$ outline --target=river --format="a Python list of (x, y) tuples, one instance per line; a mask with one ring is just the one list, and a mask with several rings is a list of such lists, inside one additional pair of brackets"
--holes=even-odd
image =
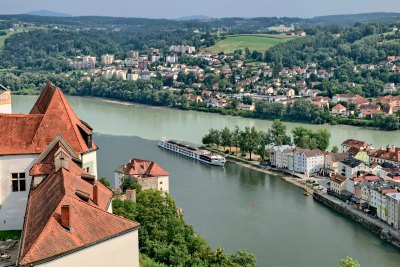
[[(214, 248), (221, 245), (228, 253), (240, 249), (246, 249), (256, 255), (259, 266), (295, 267), (322, 266), (337, 266), (338, 260), (348, 255), (359, 261), (362, 267), (377, 266), (400, 266), (400, 252), (359, 226), (317, 203), (310, 197), (305, 197), (302, 190), (277, 177), (251, 170), (229, 163), (223, 168), (211, 167), (157, 148), (157, 140), (164, 136), (200, 145), (202, 135), (212, 127), (216, 128), (240, 126), (253, 126), (265, 130), (271, 125), (270, 121), (257, 120), (212, 114), (152, 107), (124, 105), (91, 98), (69, 97), (70, 102), (80, 118), (88, 122), (96, 130), (94, 139), (100, 148), (98, 155), (98, 168), (99, 176), (113, 177), (113, 170), (133, 157), (154, 160), (170, 172), (170, 192), (176, 201), (178, 206), (184, 209), (186, 221), (194, 227), (209, 243)], [(331, 145), (339, 145), (344, 139), (351, 138), (366, 140), (376, 146), (399, 145), (398, 132), (386, 132), (343, 126), (323, 126), (329, 129), (332, 135)], [(36, 98), (35, 96), (13, 96), (13, 113), (28, 113)], [(286, 123), (289, 130), (300, 124)], [(304, 125), (314, 129), (322, 126)]]

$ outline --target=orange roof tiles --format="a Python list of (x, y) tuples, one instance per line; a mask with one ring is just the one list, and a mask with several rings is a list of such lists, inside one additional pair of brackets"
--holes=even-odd
[(77, 153), (83, 153), (97, 148), (94, 142), (88, 148), (87, 139), (87, 135), (91, 135), (91, 130), (86, 123), (80, 121), (68, 102), (60, 89), (49, 82), (45, 87), (32, 109), (30, 114), (0, 114), (0, 123), (1, 127), (0, 136), (0, 155), (31, 154), (40, 154), (57, 134), (61, 134)]
[[(19, 262), (22, 266), (35, 264), (58, 257), (136, 229), (139, 224), (107, 212), (112, 196), (112, 192), (100, 183), (97, 183), (98, 193), (98, 204), (93, 202), (93, 184), (83, 179), (81, 175), (87, 173), (76, 164), (72, 159), (68, 159), (68, 168), (62, 167), (56, 171), (54, 163), (44, 161), (55, 159), (54, 154), (60, 149), (66, 153), (60, 142), (56, 142), (54, 147), (48, 150), (49, 155), (43, 155), (44, 160), (32, 167), (31, 173), (37, 170), (41, 164), (46, 165), (46, 170), (51, 164), (51, 172), (38, 186), (30, 191), (24, 225)], [(71, 231), (61, 226), (61, 209), (62, 205), (69, 205), (71, 212)], [(89, 199), (82, 199), (77, 192), (85, 194)]]
[(139, 159), (132, 159), (127, 165), (123, 165), (119, 167), (116, 171), (123, 174), (133, 176), (139, 176), (137, 175), (151, 177), (165, 176), (169, 176), (169, 173), (156, 163), (152, 161), (150, 161)]

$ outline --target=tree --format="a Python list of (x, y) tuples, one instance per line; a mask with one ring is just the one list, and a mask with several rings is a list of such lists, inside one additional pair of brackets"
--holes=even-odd
[(121, 178), (122, 186), (122, 191), (125, 192), (127, 190), (136, 190), (137, 193), (141, 191), (141, 186), (137, 181), (132, 178), (129, 177), (129, 176), (125, 176)]
[(232, 133), (232, 144), (236, 149), (236, 155), (237, 157), (237, 153), (240, 145), (240, 141), (241, 135), (240, 136), (241, 131), (237, 125), (236, 124), (234, 131)]
[(337, 145), (333, 146), (331, 152), (334, 153), (338, 153), (339, 150), (337, 146), (335, 146)]
[(329, 141), (331, 136), (330, 132), (325, 128), (320, 128), (322, 129), (318, 129), (317, 132), (312, 134), (312, 139), (314, 139), (317, 145), (317, 148), (321, 150), (325, 150), (327, 149), (329, 145)]
[(253, 125), (250, 130), (250, 146), (249, 144), (250, 159), (251, 161), (252, 156), (252, 152), (256, 151), (257, 147), (259, 146), (259, 142), (260, 138), (259, 133)]
[(110, 183), (106, 177), (103, 177), (99, 179), (99, 182), (103, 184), (105, 186), (110, 189), (111, 188), (111, 184)]
[(267, 153), (266, 147), (267, 143), (267, 137), (265, 132), (260, 131), (259, 133), (258, 131), (258, 138), (259, 142), (258, 144), (255, 152), (260, 156), (261, 160), (264, 160)]
[(274, 121), (270, 129), (268, 130), (267, 135), (268, 143), (272, 144), (276, 146), (285, 145), (290, 145), (291, 143), (291, 138), (286, 133), (286, 125), (279, 120), (274, 120)]
[(229, 128), (225, 127), (221, 132), (221, 144), (224, 148), (224, 152), (225, 151), (225, 147), (229, 146), (229, 151), (231, 150), (232, 142), (232, 135)]
[(303, 148), (303, 149), (310, 148), (311, 144), (309, 143), (311, 142), (310, 137), (312, 135), (312, 131), (302, 126), (298, 126), (292, 130), (293, 139), (293, 143), (294, 143), (296, 147)]
[(347, 256), (346, 259), (341, 259), (338, 264), (338, 267), (360, 267), (360, 265), (358, 261), (357, 260), (353, 260), (351, 257)]
[(209, 141), (210, 143), (208, 144), (213, 144), (218, 147), (221, 143), (221, 132), (219, 130), (215, 129), (210, 129), (208, 135), (210, 136), (204, 141)]
[(330, 138), (331, 135), (327, 129), (318, 129), (316, 133), (311, 130), (301, 126), (299, 126), (292, 130), (293, 137), (293, 141), (296, 146), (305, 149), (317, 149), (324, 150), (329, 146), (329, 142)]
[(205, 145), (209, 145), (213, 144), (212, 136), (208, 133), (209, 134), (205, 134), (202, 138), (202, 143)]

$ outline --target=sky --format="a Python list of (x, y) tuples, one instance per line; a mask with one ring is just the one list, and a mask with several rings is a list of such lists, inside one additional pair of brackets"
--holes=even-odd
[(43, 9), (70, 14), (75, 16), (90, 15), (128, 17), (163, 18), (177, 18), (185, 16), (198, 15), (204, 15), (217, 18), (226, 17), (269, 17), (273, 16), (280, 17), (284, 16), (291, 17), (299, 17), (306, 18), (324, 15), (349, 14), (373, 12), (400, 12), (400, 0), (289, 0), (247, 0), (243, 1), (227, 0), (151, 0), (144, 1), (140, 0), (31, 0), (0, 0), (0, 14), (19, 14)]

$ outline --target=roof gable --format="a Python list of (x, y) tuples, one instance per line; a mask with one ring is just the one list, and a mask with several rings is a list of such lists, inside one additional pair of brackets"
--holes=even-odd
[(32, 109), (30, 114), (0, 114), (0, 124), (2, 128), (0, 132), (0, 155), (33, 154), (40, 154), (58, 134), (62, 135), (76, 153), (84, 153), (97, 148), (94, 142), (90, 144), (87, 137), (92, 134), (91, 128), (84, 122), (79, 119), (68, 102), (60, 89), (49, 82), (44, 88), (41, 94)]
[[(100, 183), (97, 183), (98, 201), (94, 203), (93, 182), (88, 182), (83, 178), (89, 174), (77, 165), (72, 159), (75, 154), (69, 155), (68, 144), (63, 145), (64, 141), (58, 137), (40, 157), (31, 170), (32, 176), (37, 169), (39, 175), (48, 174), (46, 178), (35, 188), (31, 188), (29, 196), (24, 224), (20, 255), (18, 260), (20, 265), (30, 265), (38, 262), (45, 261), (102, 241), (135, 229), (139, 226), (139, 224), (107, 212), (113, 192)], [(69, 205), (71, 210), (72, 231), (65, 229), (61, 224), (61, 209), (62, 205)], [(60, 153), (69, 164), (63, 165), (57, 170), (56, 158)], [(80, 199), (82, 194), (88, 197), (84, 200)], [(44, 168), (46, 173), (41, 172)], [(35, 176), (32, 183), (34, 184)]]

